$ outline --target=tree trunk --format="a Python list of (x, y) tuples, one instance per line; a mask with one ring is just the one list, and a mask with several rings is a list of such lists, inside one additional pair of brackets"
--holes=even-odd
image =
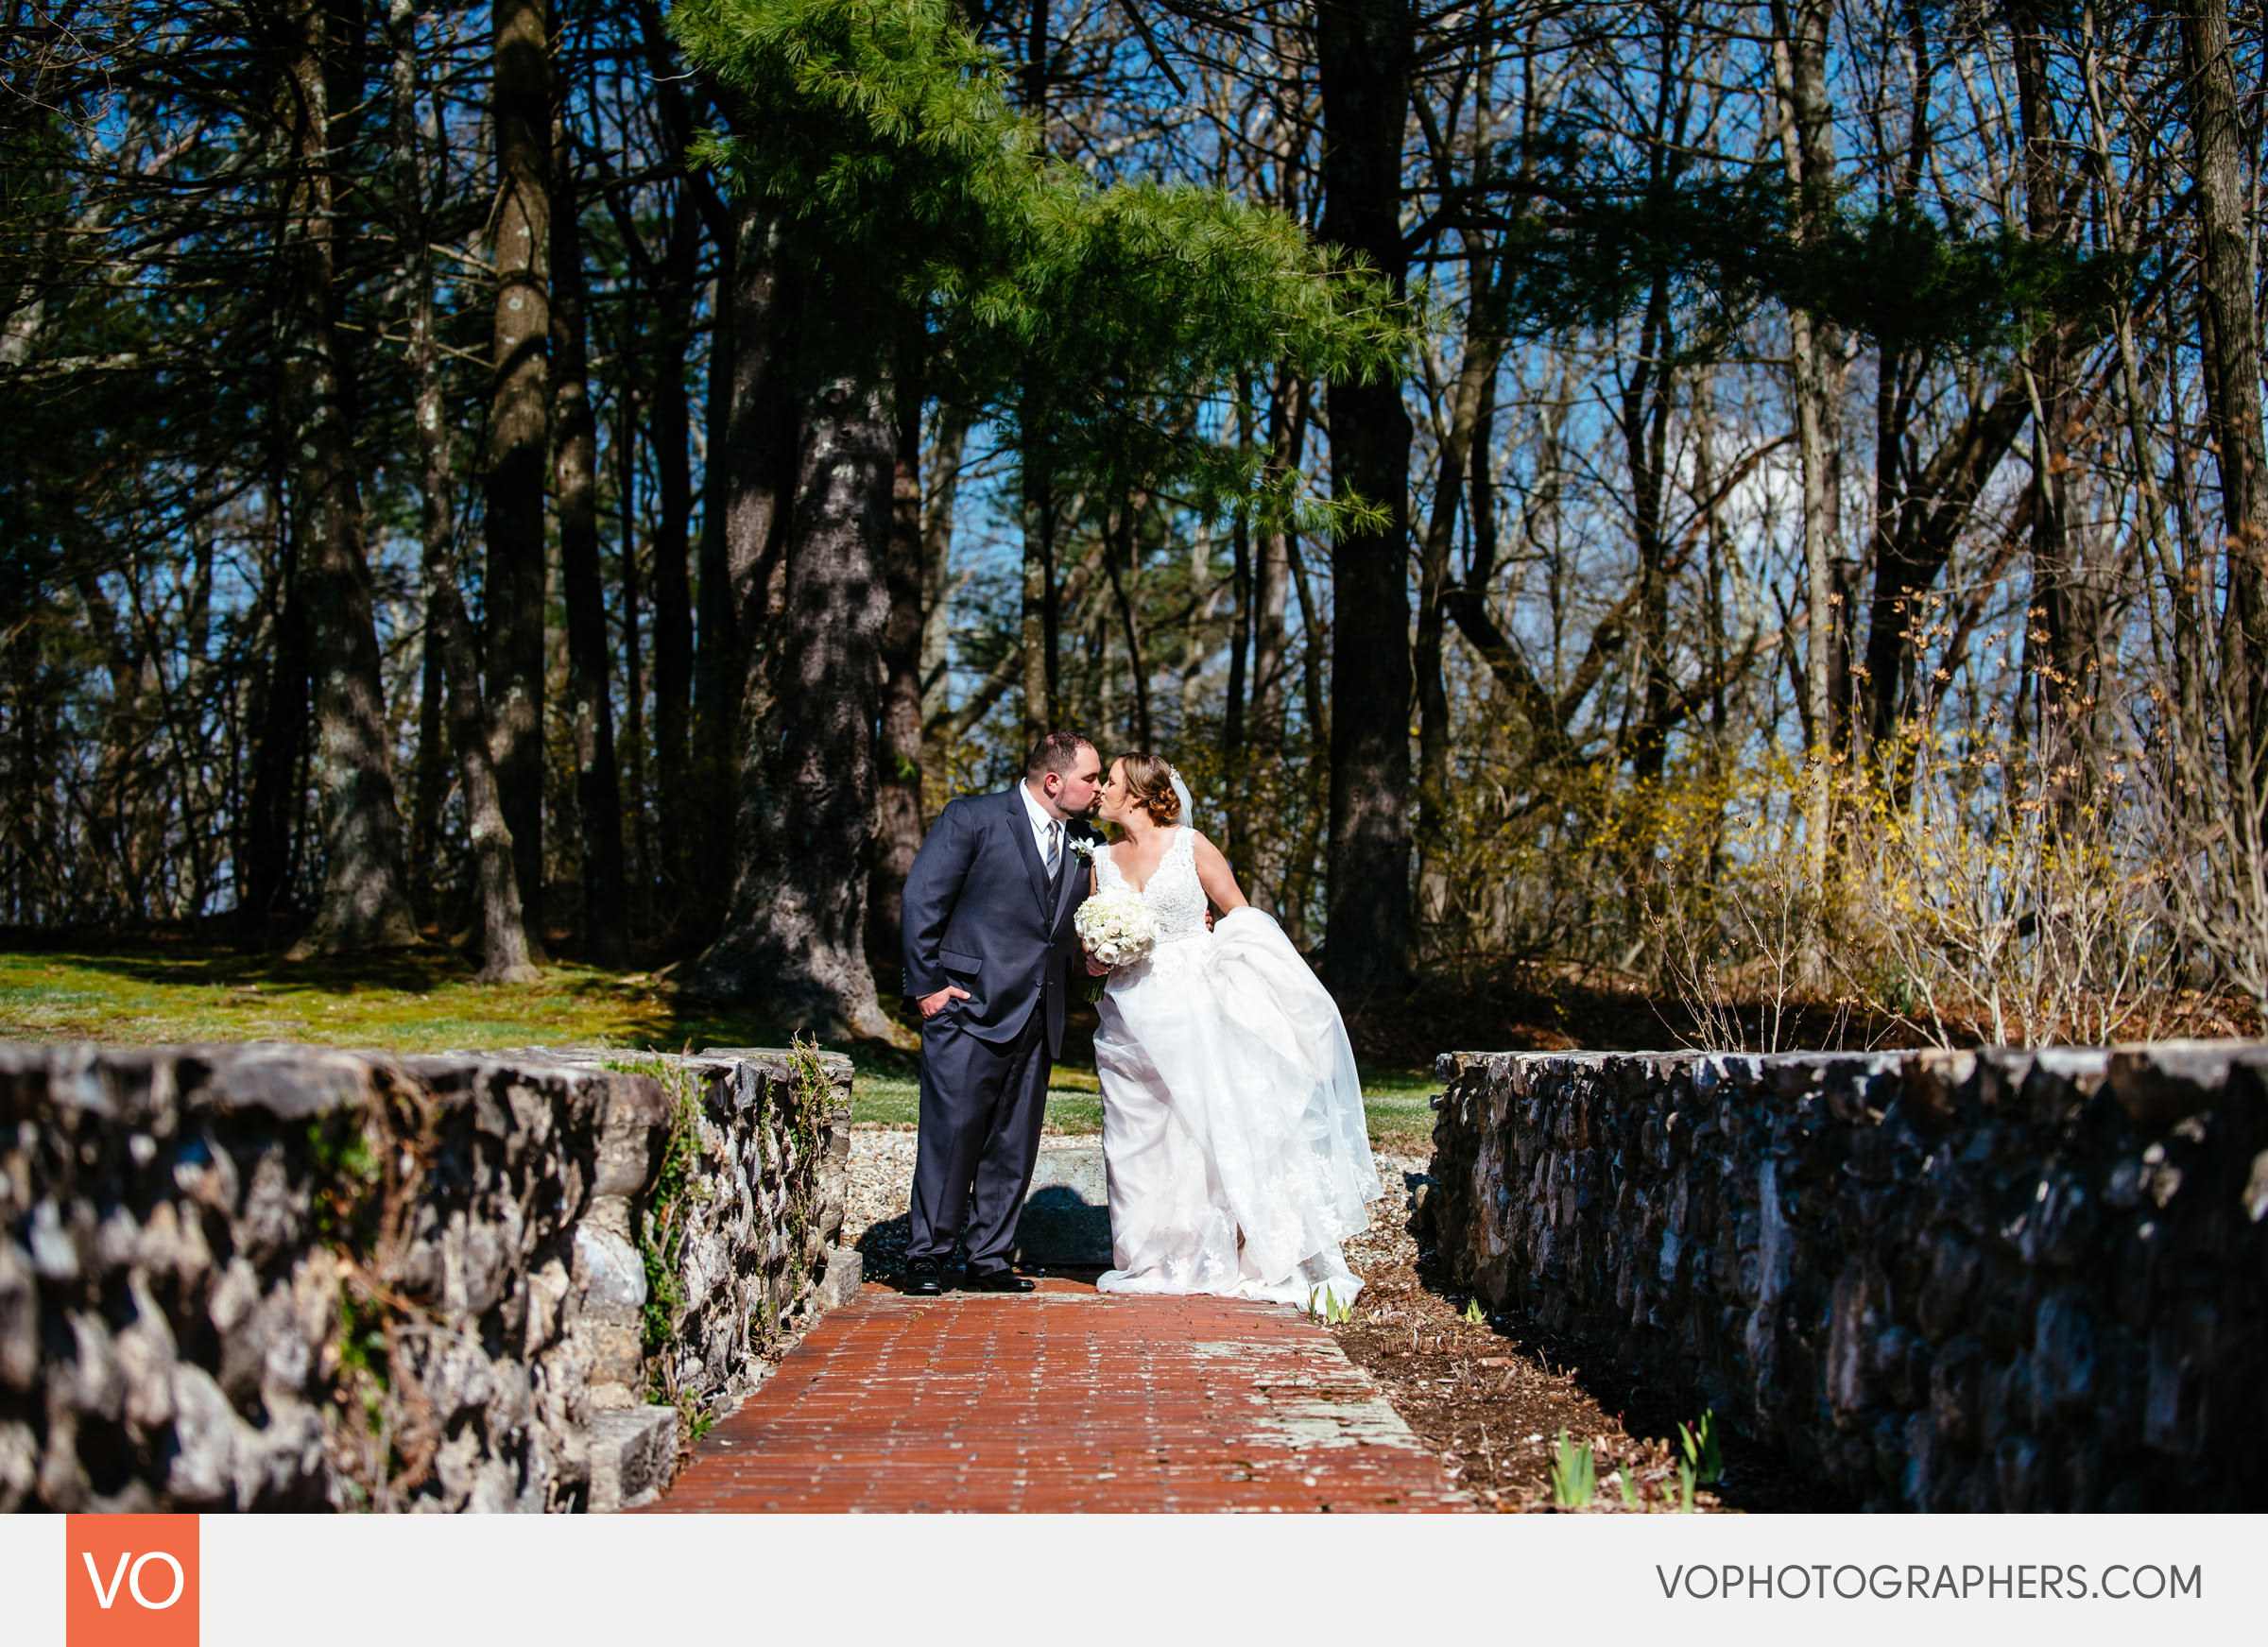
[[(44, 867), (59, 856), (43, 826), (44, 798), (49, 794), (50, 767), (41, 732), (45, 623), (20, 620), (0, 644), (6, 655), (10, 694), (5, 770), (9, 825), (5, 842), (0, 844), (0, 873), (5, 875), (5, 903), (0, 905), (0, 918), (18, 927), (43, 924), (46, 891)], [(44, 606), (41, 571), (21, 554), (0, 558), (0, 595), (9, 609), (27, 616)], [(244, 887), (241, 811), (231, 807), (239, 823), (233, 843), (240, 901)]]
[[(1313, 887), (1319, 833), (1330, 818), (1330, 774), (1312, 759), (1304, 775), (1304, 826), (1280, 851), (1281, 874), (1278, 913), (1294, 943), (1305, 949), (1311, 941), (1309, 922), (1314, 908)], [(1297, 534), (1288, 534), (1285, 539), (1291, 581), (1302, 622), (1302, 701), (1310, 747), (1329, 747), (1332, 736), (1324, 684), (1323, 661), (1330, 650), (1330, 627), (1312, 591)]]
[[(2081, 560), (2069, 508), (2070, 430), (2076, 389), (2068, 336), (2059, 325), (2048, 325), (2036, 333), (2025, 358), (2033, 433), (2031, 524), (2035, 617), (2046, 635), (2047, 666), (2039, 678), (2042, 749), (2085, 770), (2093, 746), (2101, 597)], [(2060, 158), (2064, 141), (2053, 105), (2044, 22), (2031, 0), (2014, 0), (2007, 9), (2019, 101), (2027, 234), (2034, 241), (2053, 245), (2066, 239), (2065, 170)], [(2054, 781), (2069, 807), (2088, 787), (2082, 779)]]
[(268, 597), (274, 605), (267, 626), (267, 655), (248, 714), (253, 729), (246, 808), (245, 867), (238, 907), (247, 923), (246, 936), (258, 941), (288, 895), (294, 836), (301, 806), (301, 774), (308, 729), (309, 662), (296, 528), (288, 514), (279, 510), (276, 550), (268, 572)]
[(1023, 741), (1027, 750), (1055, 727), (1061, 712), (1058, 700), (1059, 605), (1055, 565), (1057, 507), (1044, 437), (1028, 437), (1023, 455), (1023, 555), (1021, 626), (1022, 680), (1024, 704)]
[[(1284, 738), (1287, 692), (1287, 612), (1290, 580), (1289, 528), (1279, 523), (1260, 535), (1253, 594), (1252, 629), (1253, 656), (1251, 741), (1263, 757), (1280, 754)], [(1307, 417), (1307, 384), (1286, 370), (1279, 371), (1269, 409), (1269, 478), (1279, 479), (1302, 462)]]
[(1447, 818), (1451, 790), (1451, 725), (1444, 656), (1455, 524), (1465, 495), (1474, 440), (1501, 360), (1502, 340), (1493, 317), (1494, 302), (1486, 286), (1486, 259), (1475, 256), (1464, 357), (1452, 398), (1450, 425), (1438, 455), (1435, 493), (1422, 546), (1415, 661), (1419, 729), (1418, 860), (1419, 930), (1435, 945), (1442, 941), (1450, 908), (1451, 849)]
[[(1027, 750), (1056, 727), (1063, 712), (1059, 695), (1059, 597), (1057, 564), (1057, 504), (1051, 454), (1045, 436), (1027, 434), (1022, 455), (1023, 552), (1020, 643), (1023, 709), (1022, 743)], [(1023, 104), (1044, 151), (1047, 140), (1047, 81), (1049, 22), (1047, 0), (1033, 0), (1028, 21), (1022, 76)], [(1027, 402), (1045, 400), (1036, 385), (1025, 385)]]
[[(1791, 350), (1803, 500), (1802, 512), (1809, 623), (1804, 687), (1810, 733), (1809, 770), (1805, 802), (1806, 878), (1813, 897), (1824, 895), (1833, 816), (1832, 759), (1837, 740), (1832, 664), (1842, 618), (1837, 603), (1835, 460), (1833, 454), (1837, 349), (1830, 323), (1799, 305), (1790, 309)], [(1799, 241), (1814, 238), (1831, 197), (1833, 176), (1832, 129), (1826, 104), (1825, 71), (1828, 15), (1827, 0), (1775, 0), (1773, 56), (1783, 165), (1798, 199), (1795, 234)], [(1816, 952), (1808, 958), (1814, 973), (1825, 963)]]
[(407, 894), (403, 832), (395, 792), (352, 422), (333, 292), (338, 229), (328, 78), (342, 43), (331, 39), (332, 12), (322, 4), (297, 7), (291, 84), (297, 119), (282, 261), (284, 266), (284, 418), (299, 459), (293, 488), (301, 579), (312, 655), (323, 663), (314, 674), (315, 771), (323, 854), (320, 892), (314, 923), (294, 947), (296, 956), (411, 945), (418, 937)]
[[(743, 633), (729, 560), (727, 519), (730, 489), (704, 483), (701, 530), (696, 548), (696, 645), (694, 668), (694, 766), (698, 837), (720, 838), (730, 830), (735, 785), (738, 716), (748, 651), (755, 634)], [(705, 455), (709, 476), (733, 460), (730, 434), (736, 350), (734, 248), (729, 244), (719, 247), (707, 384)]]
[[(1225, 814), (1217, 844), (1244, 883), (1249, 885), (1249, 810), (1251, 795), (1246, 761), (1246, 674), (1253, 618), (1253, 556), (1249, 516), (1240, 512), (1231, 520), (1230, 617), (1225, 699), (1218, 747), (1218, 762), (1224, 781)], [(1253, 446), (1250, 409), (1251, 386), (1248, 375), (1240, 374), (1236, 403), (1240, 451), (1248, 456)]]
[[(1877, 352), (1873, 517), (1867, 556), (1874, 580), (1864, 661), (1855, 696), (1854, 717), (1865, 734), (1859, 746), (1871, 763), (1897, 757), (1883, 743), (1885, 730), (1899, 715), (1905, 675), (1912, 665), (1918, 604), (1938, 569), (1906, 564), (1900, 553), (1910, 516), (1923, 506), (1921, 499), (1909, 499), (1908, 453), (1916, 409), (1916, 393), (1928, 364), (1926, 354), (1885, 344)], [(1927, 580), (1916, 589), (1911, 580), (1926, 572)]]
[(428, 622), (421, 630), (417, 746), (408, 832), (408, 873), (413, 910), (420, 922), (438, 918), (440, 890), (436, 872), (438, 867), (441, 808), (445, 799), (449, 761), (442, 702), (445, 693), (438, 647)]
[[(2199, 695), (2202, 644), (2195, 589), (2187, 575), (2187, 557), (2177, 554), (2168, 536), (2165, 490), (2155, 482), (2159, 471), (2156, 439), (2152, 427), (2153, 407), (2138, 346), (2136, 303), (2132, 292), (2123, 294), (2112, 304), (2112, 329), (2118, 349), (2120, 399), (2135, 474), (2145, 563), (2162, 583), (2172, 621), (2171, 646), (2175, 712), (2189, 727), (2208, 726)], [(2088, 148), (2102, 201), (2110, 252), (2120, 257), (2136, 258), (2137, 242), (2111, 154), (2111, 131), (2104, 91), (2102, 44), (2091, 25), (2091, 10), (2082, 60), (2082, 81), (2088, 115)]]
[[(1388, 511), (1384, 529), (1343, 533), (1333, 547), (1329, 880), (1325, 958), (1332, 986), (1352, 999), (1401, 990), (1407, 978), (1410, 929), (1409, 725), (1411, 667), (1407, 578), (1410, 424), (1397, 383), (1340, 380), (1329, 386), (1333, 496), (1363, 499)], [(1402, 149), (1416, 25), (1407, 0), (1325, 0), (1316, 12), (1316, 39), (1324, 134), (1322, 238), (1365, 257), (1400, 293), (1407, 261), (1400, 220)]]
[(638, 532), (637, 397), (627, 389), (620, 395), (618, 426), (615, 438), (616, 489), (622, 530), (620, 559), (627, 732), (627, 766), (635, 858), (629, 904), (632, 920), (642, 927), (651, 924), (655, 857), (649, 824), (644, 700), (645, 681), (641, 644), (641, 601)]
[(1127, 729), (1132, 746), (1155, 753), (1149, 683), (1138, 614), (1139, 595), (1137, 581), (1140, 570), (1135, 515), (1138, 501), (1128, 493), (1107, 515), (1101, 552), (1127, 654), (1129, 693), (1134, 713)]
[(1865, 650), (1869, 738), (1879, 755), (1887, 746), (1912, 704), (1921, 599), (1942, 572), (1979, 493), (2014, 443), (2031, 414), (2020, 369), (1991, 401), (1973, 407), (1903, 489), (1889, 536), (1878, 535), (1874, 550), (1875, 576)]
[[(983, 682), (961, 703), (940, 713), (924, 728), (931, 740), (948, 750), (964, 739), (1018, 683), (1022, 677), (1022, 652), (1019, 645), (1005, 648)], [(1090, 545), (1063, 581), (1058, 595), (1059, 605), (1066, 609), (1078, 609), (1101, 555), (1099, 540)]]
[(1666, 267), (1658, 267), (1641, 328), (1639, 359), (1626, 380), (1619, 410), (1630, 489), (1633, 533), (1639, 566), (1634, 619), (1631, 627), (1636, 676), (1630, 694), (1640, 707), (1638, 720), (1628, 738), (1633, 775), (1647, 782), (1659, 781), (1666, 763), (1669, 715), (1673, 691), (1670, 668), (1669, 553), (1663, 517), (1671, 474), (1666, 435), (1675, 394), (1673, 362), (1675, 343)]
[(765, 721), (773, 677), (765, 652), (781, 642), (773, 627), (785, 600), (784, 575), (798, 472), (799, 409), (793, 376), (798, 302), (776, 221), (751, 209), (742, 211), (731, 230), (737, 244), (732, 263), (730, 404), (715, 467), (723, 491), (723, 571), (730, 592), (730, 620), (739, 640), (733, 723), (740, 730), (733, 773), (736, 785), (745, 783), (754, 730)]
[[(2237, 729), (2252, 752), (2268, 747), (2268, 437), (2263, 432), (2259, 320), (2254, 293), (2242, 163), (2244, 138), (2238, 104), (2227, 9), (2219, 0), (2187, 0), (2181, 10), (2189, 116), (2195, 151), (2202, 309), (2207, 323), (2203, 357), (2208, 416), (2217, 449), (2230, 596), (2225, 640), (2227, 708), (2246, 724)], [(2245, 761), (2245, 771), (2257, 774), (2262, 765), (2256, 753)]]
[[(1637, 718), (1627, 736), (1633, 776), (1643, 783), (1658, 783), (1666, 768), (1668, 741), (1679, 699), (1673, 678), (1670, 618), (1671, 544), (1664, 516), (1675, 464), (1667, 435), (1677, 391), (1678, 341), (1668, 257), (1657, 254), (1634, 360), (1626, 370), (1617, 410), (1629, 482), (1632, 532), (1638, 563), (1637, 596), (1631, 626), (1633, 677), (1627, 700), (1637, 706)], [(1658, 79), (1646, 146), (1650, 188), (1666, 191), (1675, 187), (1685, 163), (1688, 100), (1677, 95), (1675, 77), (1665, 74)], [(1666, 64), (1673, 58), (1682, 17), (1664, 17), (1659, 49)], [(1628, 866), (1635, 876), (1650, 875), (1651, 862), (1642, 858)]]
[(442, 656), (449, 730), (458, 760), (459, 781), (474, 859), (476, 889), (482, 922), (480, 982), (489, 983), (528, 981), (541, 975), (529, 957), (520, 904), (511, 834), (504, 815), (490, 755), (491, 722), (481, 700), (475, 640), (455, 578), (453, 552), (447, 543), (429, 543), (424, 568), (428, 621)]
[[(1246, 693), (1250, 706), (1238, 719), (1239, 744), (1246, 753), (1240, 781), (1230, 786), (1230, 833), (1241, 845), (1237, 860), (1246, 895), (1258, 907), (1280, 913), (1294, 843), (1287, 837), (1285, 805), (1294, 796), (1284, 773), (1290, 657), (1288, 612), (1292, 585), (1293, 538), (1289, 524), (1276, 520), (1249, 540), (1244, 593), (1251, 660)], [(1273, 381), (1266, 431), (1266, 477), (1277, 482), (1303, 461), (1311, 386), (1280, 366)], [(1321, 727), (1310, 726), (1311, 748), (1322, 750)]]
[(881, 639), (889, 615), (885, 570), (897, 433), (884, 390), (835, 379), (811, 395), (804, 417), (782, 612), (762, 653), (768, 680), (761, 723), (751, 728), (733, 848), (735, 877), (724, 933), (694, 969), (695, 986), (713, 997), (742, 1002), (828, 1037), (896, 1038), (896, 1028), (881, 1010), (865, 952), (865, 907), (875, 812), (874, 728), (881, 712)]
[[(1467, 565), (1467, 583), (1484, 604), (1499, 554), (1494, 472), (1494, 433), (1498, 386), (1493, 375), (1483, 386), (1468, 464), (1468, 513), (1469, 539)], [(1547, 417), (1538, 469), (1550, 464), (1555, 432)], [(1553, 483), (1546, 472), (1531, 494), (1539, 507)], [(1447, 603), (1453, 609), (1459, 599), (1457, 592), (1451, 592)]]
[(586, 332), (586, 289), (570, 141), (563, 107), (555, 129), (551, 332), (557, 494), (568, 654), (568, 688), (581, 828), (585, 952), (590, 963), (617, 969), (628, 963), (628, 932), (620, 792), (610, 693), (610, 663), (598, 534), (595, 418), (589, 392)]
[(391, 21), (396, 39), (393, 141), (397, 187), (412, 286), (409, 352), (416, 394), (414, 421), (421, 458), (421, 561), (427, 644), (437, 694), (435, 708), (455, 753), (474, 865), (482, 928), (482, 982), (524, 981), (538, 976), (528, 955), (510, 833), (502, 813), (490, 751), (492, 729), (481, 699), (477, 648), (458, 584), (451, 440), (435, 321), (421, 139), (416, 113), (417, 67), (413, 15), (404, 0), (396, 0)]
[(1211, 521), (1200, 521), (1191, 536), (1186, 571), (1190, 601), (1182, 637), (1177, 729), (1186, 738), (1199, 724), (1203, 714), (1206, 687), (1205, 671), (1211, 650), (1213, 625), (1221, 594), (1221, 581), (1215, 575), (1216, 549)]
[(689, 182), (680, 182), (659, 296), (660, 318), (654, 339), (652, 439), (659, 491), (652, 554), (651, 677), (654, 702), (651, 739), (657, 782), (656, 806), (661, 869), (674, 911), (665, 924), (676, 925), (675, 904), (688, 887), (689, 852), (693, 845), (689, 738), (694, 647), (691, 587), (688, 567), (692, 506), (690, 403), (685, 379), (694, 279), (699, 249), (699, 220)]
[(920, 712), (925, 741), (924, 778), (944, 773), (951, 752), (935, 731), (952, 713), (950, 668), (953, 604), (952, 550), (954, 507), (968, 427), (966, 418), (954, 408), (944, 408), (938, 418), (926, 468), (921, 529), (922, 625), (919, 664)]
[[(731, 838), (743, 865), (748, 861), (747, 799), (753, 769), (778, 755), (765, 744), (776, 682), (769, 649), (794, 641), (780, 634), (776, 620), (785, 598), (786, 554), (797, 476), (797, 403), (790, 377), (797, 336), (791, 322), (794, 301), (779, 245), (780, 226), (752, 208), (744, 208), (724, 226), (734, 244), (723, 266), (732, 278), (718, 290), (725, 312), (718, 323), (732, 340), (712, 369), (725, 375), (713, 381), (707, 491), (710, 508), (702, 543), (704, 667), (721, 671), (732, 690), (702, 706), (706, 739), (719, 720), (735, 729), (727, 773), (733, 811), (715, 825), (695, 825), (695, 815), (724, 804), (722, 798), (679, 806), (679, 829), (695, 828), (708, 839)], [(728, 924), (710, 942), (715, 954), (730, 953), (735, 936)], [(708, 935), (720, 931), (705, 906), (690, 924)], [(688, 767), (707, 774), (712, 752), (705, 746)], [(682, 593), (682, 550), (674, 562)], [(687, 884), (696, 872), (687, 859)]]
[(488, 671), (487, 699), (494, 722), (493, 759), (506, 819), (512, 834), (516, 877), (532, 950), (540, 950), (542, 928), (546, 551), (544, 500), (548, 451), (547, 399), (550, 98), (545, 0), (497, 0), (492, 7), (492, 119), (499, 191), (491, 219), (497, 285), (486, 486)]
[(885, 571), (889, 608), (881, 643), (885, 678), (878, 755), (878, 799), (874, 858), (868, 893), (868, 945), (869, 955), (887, 969), (897, 967), (902, 939), (901, 912), (903, 886), (923, 836), (923, 729), (921, 678), (924, 591), (922, 498), (919, 471), (921, 399), (910, 369), (898, 375), (897, 437)]
[[(1917, 661), (1920, 604), (1937, 574), (1939, 563), (1921, 564), (1906, 552), (1914, 526), (1938, 493), (1917, 491), (1909, 449), (1932, 360), (1931, 351), (1892, 340), (1877, 348), (1874, 504), (1867, 556), (1874, 578), (1864, 658), (1854, 695), (1854, 743), (1878, 771), (1902, 759), (1887, 739), (1903, 713), (1906, 684)], [(1927, 177), (1933, 135), (1931, 94), (1934, 67), (1920, 0), (1901, 0), (1911, 77), (1906, 153), (1892, 187), (1894, 203), (1911, 207)]]

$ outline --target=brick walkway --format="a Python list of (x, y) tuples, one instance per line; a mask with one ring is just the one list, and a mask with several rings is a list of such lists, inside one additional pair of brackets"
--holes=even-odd
[(1211, 1298), (1108, 1298), (1079, 1283), (1050, 1278), (1029, 1296), (965, 1295), (918, 1302), (871, 1283), (858, 1299), (821, 1320), (738, 1414), (713, 1427), (658, 1511), (919, 1511), (1445, 1510), (1471, 1506), (1327, 1331), (1289, 1309)]

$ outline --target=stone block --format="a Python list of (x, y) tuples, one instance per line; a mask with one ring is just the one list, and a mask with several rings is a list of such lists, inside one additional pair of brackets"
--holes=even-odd
[(2120, 1050), (2108, 1057), (2108, 1086), (2114, 1097), (2134, 1120), (2145, 1125), (2168, 1125), (2210, 1106), (2230, 1084), (2234, 1072), (2242, 1066), (2258, 1070), (2268, 1057), (2268, 1049), (2252, 1042), (2182, 1039)]
[(642, 1382), (645, 1352), (640, 1324), (585, 1320), (575, 1329), (574, 1337), (587, 1358), (586, 1372), (593, 1400), (604, 1398), (605, 1404), (619, 1404), (634, 1398), (627, 1393)]
[(621, 1074), (611, 1076), (592, 1190), (598, 1196), (634, 1196), (645, 1188), (650, 1174), (659, 1167), (659, 1135), (668, 1127), (671, 1119), (668, 1097), (661, 1083), (651, 1077)]
[(0, 1233), (0, 1381), (21, 1392), (32, 1389), (39, 1374), (40, 1358), (37, 1284), (32, 1260), (4, 1233)]
[(368, 1102), (375, 1066), (386, 1061), (371, 1056), (290, 1043), (253, 1043), (236, 1046), (186, 1049), (207, 1067), (205, 1079), (194, 1092), (190, 1107), (200, 1110), (258, 1111), (283, 1121), (304, 1120)]
[(1113, 1260), (1104, 1156), (1099, 1144), (1072, 1146), (1041, 1149), (1018, 1227), (1018, 1261), (1028, 1265), (1065, 1267), (1108, 1267)]
[(849, 1302), (855, 1297), (863, 1282), (863, 1255), (853, 1248), (834, 1247), (828, 1249), (823, 1276), (815, 1289), (814, 1303), (818, 1310), (833, 1309)]
[(580, 1283), (582, 1312), (587, 1317), (600, 1321), (629, 1323), (638, 1321), (648, 1295), (644, 1259), (631, 1244), (611, 1230), (587, 1223), (576, 1228), (575, 1240), (576, 1279)]
[(679, 1417), (675, 1407), (649, 1405), (601, 1412), (593, 1417), (590, 1428), (588, 1510), (593, 1513), (613, 1512), (649, 1502), (670, 1484), (676, 1468)]

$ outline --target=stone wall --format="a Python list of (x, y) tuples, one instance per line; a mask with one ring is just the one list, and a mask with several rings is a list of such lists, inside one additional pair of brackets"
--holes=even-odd
[(763, 1374), (759, 1355), (789, 1320), (855, 1287), (855, 1256), (833, 1250), (844, 1206), (850, 1071), (846, 1059), (740, 1048), (680, 1057), (570, 1050), (402, 1058), (278, 1044), (139, 1049), (0, 1044), (0, 1510), (216, 1509), (605, 1510), (641, 1500), (670, 1479), (686, 1420), (732, 1401)]
[(1418, 1225), (1452, 1283), (1499, 1312), (1584, 1342), (1620, 1371), (1785, 1452), (1789, 1467), (1875, 1508), (2192, 1510), (2268, 1507), (2268, 1046), (2172, 1042), (2132, 1050), (1778, 1055), (1445, 1055), (1431, 1179), (1419, 1192)]

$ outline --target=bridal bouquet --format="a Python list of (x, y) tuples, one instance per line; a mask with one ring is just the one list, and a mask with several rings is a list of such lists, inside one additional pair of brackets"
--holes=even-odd
[(1147, 955), (1155, 941), (1155, 925), (1145, 899), (1129, 888), (1120, 885), (1103, 889), (1080, 904), (1074, 915), (1074, 927), (1087, 951), (1099, 962), (1115, 968)]

